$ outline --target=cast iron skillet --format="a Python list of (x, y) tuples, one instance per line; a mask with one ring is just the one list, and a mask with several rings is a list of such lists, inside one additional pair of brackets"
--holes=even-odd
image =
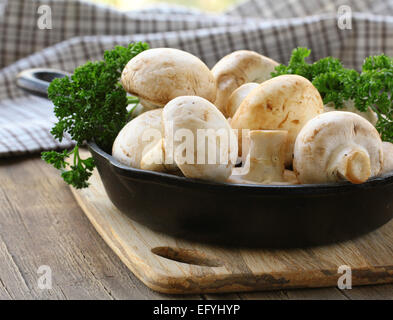
[[(168, 174), (141, 170), (124, 166), (91, 141), (88, 145), (94, 159), (108, 195), (116, 207), (133, 219), (157, 231), (187, 239), (220, 244), (251, 247), (301, 247), (325, 244), (350, 239), (378, 228), (390, 220), (393, 215), (393, 172), (382, 177), (374, 178), (363, 184), (355, 185), (349, 183), (277, 186), (265, 185), (240, 185), (207, 182)], [(30, 85), (34, 82), (35, 70), (28, 70), (19, 75), (17, 83), (21, 88), (26, 89), (24, 78), (28, 75)], [(41, 88), (26, 88), (31, 92), (45, 95), (42, 85), (43, 79), (39, 81)], [(51, 73), (47, 71), (50, 79), (65, 74), (58, 71)]]

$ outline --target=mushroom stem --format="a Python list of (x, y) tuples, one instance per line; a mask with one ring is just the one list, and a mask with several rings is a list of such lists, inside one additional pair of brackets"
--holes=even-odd
[(148, 101), (141, 98), (139, 98), (140, 102), (140, 104), (144, 107), (145, 111), (156, 109), (161, 107), (158, 105), (156, 105)]
[(242, 179), (251, 181), (268, 183), (275, 182), (284, 182), (285, 156), (288, 132), (280, 130), (254, 130), (249, 133), (249, 153), (246, 159), (245, 167), (249, 167), (248, 172), (242, 176)]
[(331, 175), (335, 175), (341, 179), (345, 179), (355, 184), (359, 184), (364, 182), (368, 180), (371, 175), (371, 167), (370, 158), (366, 150), (358, 146), (351, 146), (342, 148), (335, 152), (330, 162), (329, 171)]

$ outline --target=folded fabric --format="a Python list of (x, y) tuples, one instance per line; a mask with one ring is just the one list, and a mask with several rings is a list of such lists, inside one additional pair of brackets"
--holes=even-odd
[[(254, 50), (283, 63), (287, 62), (294, 47), (305, 46), (312, 49), (311, 59), (315, 60), (329, 55), (340, 58), (346, 66), (359, 69), (365, 56), (383, 53), (393, 56), (393, 0), (335, 0), (331, 1), (309, 0), (252, 0), (244, 2), (221, 15), (207, 14), (199, 11), (176, 7), (162, 6), (144, 10), (125, 12), (83, 1), (57, 0), (0, 0), (0, 157), (24, 154), (49, 149), (70, 147), (73, 142), (66, 138), (60, 144), (50, 136), (49, 131), (55, 119), (50, 101), (28, 95), (15, 86), (15, 77), (21, 70), (34, 67), (55, 68), (71, 72), (78, 66), (89, 60), (101, 59), (104, 51), (118, 44), (125, 45), (134, 41), (146, 41), (153, 47), (173, 47), (187, 51), (199, 57), (210, 66), (225, 55), (235, 50), (244, 49)], [(346, 4), (352, 11), (351, 29), (339, 29), (337, 16), (338, 8)], [(43, 5), (49, 6), (51, 10), (52, 29), (40, 29), (36, 23), (40, 16), (38, 9)]]

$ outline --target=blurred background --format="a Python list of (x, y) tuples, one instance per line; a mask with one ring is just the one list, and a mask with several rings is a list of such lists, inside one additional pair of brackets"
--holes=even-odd
[(159, 4), (167, 3), (174, 5), (179, 5), (211, 12), (221, 12), (242, 1), (243, 0), (130, 0), (92, 0), (93, 2), (102, 3), (113, 6), (121, 10), (126, 10), (141, 9), (153, 6)]

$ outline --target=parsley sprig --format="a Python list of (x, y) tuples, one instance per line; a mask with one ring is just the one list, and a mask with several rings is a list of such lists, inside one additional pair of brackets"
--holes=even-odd
[[(71, 151), (65, 150), (61, 152), (49, 151), (42, 153), (42, 159), (61, 171), (61, 175), (66, 182), (76, 188), (84, 188), (88, 186), (88, 180), (95, 166), (92, 158), (82, 159), (79, 154), (79, 148), (84, 142), (93, 140), (105, 150), (110, 150), (113, 142), (121, 128), (126, 124), (133, 109), (139, 101), (134, 96), (129, 98), (119, 82), (122, 70), (131, 59), (141, 52), (149, 48), (148, 44), (139, 42), (131, 44), (127, 47), (117, 46), (113, 49), (104, 53), (104, 60), (95, 62), (88, 62), (74, 70), (74, 74), (70, 77), (59, 78), (52, 81), (48, 89), (48, 96), (55, 106), (54, 111), (58, 121), (51, 130), (52, 135), (61, 142), (66, 132), (77, 144)], [(126, 111), (129, 104), (135, 105), (130, 111)], [(72, 159), (69, 163), (68, 157)]]
[(337, 109), (343, 108), (345, 100), (353, 100), (357, 109), (361, 111), (367, 111), (369, 107), (378, 114), (378, 121), (376, 126), (383, 140), (393, 142), (393, 59), (385, 55), (373, 56), (365, 59), (361, 72), (352, 69), (348, 69), (344, 67), (339, 59), (331, 57), (327, 57), (313, 63), (307, 63), (306, 58), (310, 55), (311, 50), (304, 48), (298, 48), (293, 51), (288, 65), (278, 65), (272, 75), (274, 77), (286, 74), (295, 74), (300, 75), (310, 80), (319, 91), (325, 104), (333, 102)]

